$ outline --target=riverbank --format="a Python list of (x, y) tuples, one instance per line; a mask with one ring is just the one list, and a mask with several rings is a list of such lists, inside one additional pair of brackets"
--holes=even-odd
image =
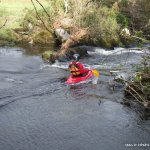
[(136, 70), (134, 77), (132, 81), (124, 81), (128, 84), (127, 85), (125, 89), (125, 94), (128, 99), (132, 98), (131, 97), (146, 108), (150, 109), (150, 48), (146, 48), (148, 49), (145, 49), (145, 54), (144, 52), (143, 59), (142, 58), (141, 63), (134, 66), (135, 72)]
[[(21, 1), (12, 0), (10, 1), (6, 0), (0, 2), (0, 45), (3, 46), (11, 46), (16, 45), (22, 43), (24, 43), (29, 44), (27, 43), (31, 41), (31, 34), (29, 35), (28, 31), (23, 26), (24, 19), (29, 11), (32, 10), (33, 10), (33, 6), (30, 0), (19, 0)], [(38, 5), (36, 5), (38, 11), (42, 8)], [(44, 0), (44, 5), (48, 4), (45, 1)], [(41, 39), (43, 38), (42, 36)]]
[[(70, 47), (80, 43), (81, 44), (99, 46), (104, 48), (111, 49), (116, 46), (127, 47), (131, 45), (143, 46), (141, 45), (150, 41), (145, 40), (149, 38), (148, 31), (149, 24), (145, 22), (145, 29), (143, 26), (143, 30), (133, 27), (133, 21), (135, 20), (130, 20), (131, 15), (127, 8), (133, 5), (130, 1), (125, 3), (121, 2), (111, 3), (104, 3), (100, 8), (98, 2), (91, 2), (87, 4), (88, 11), (84, 6), (87, 2), (81, 2), (81, 5), (79, 5), (73, 1), (71, 6), (69, 2), (67, 5), (70, 5), (70, 10), (67, 11), (67, 7), (62, 0), (54, 2), (48, 1), (44, 1), (40, 2), (35, 0), (36, 1), (26, 1), (22, 0), (18, 2), (12, 0), (11, 2), (7, 1), (0, 3), (1, 20), (0, 24), (4, 27), (1, 28), (0, 33), (0, 43), (1, 45), (21, 43), (23, 42), (28, 43), (32, 45), (45, 44), (55, 44), (65, 51)], [(3, 25), (6, 19), (6, 24), (3, 26)], [(78, 11), (78, 15), (76, 14)], [(144, 34), (147, 33), (147, 35)]]

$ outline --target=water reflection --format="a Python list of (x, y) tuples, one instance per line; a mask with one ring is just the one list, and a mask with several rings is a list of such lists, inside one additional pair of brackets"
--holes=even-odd
[(40, 45), (36, 46), (24, 45), (20, 46), (24, 48), (23, 54), (32, 56), (36, 55), (40, 55), (44, 52), (48, 50), (53, 51), (55, 51), (59, 49), (60, 48), (53, 46), (55, 45), (50, 45), (42, 46), (44, 45), (38, 46)]
[(70, 100), (85, 101), (89, 100), (90, 101), (94, 101), (92, 102), (96, 101), (96, 102), (100, 107), (101, 102), (104, 101), (106, 100), (104, 99), (108, 99), (104, 96), (103, 95), (99, 95), (100, 93), (98, 91), (97, 85), (95, 85), (88, 83), (90, 84), (88, 84), (72, 85), (67, 87), (66, 94), (66, 98)]

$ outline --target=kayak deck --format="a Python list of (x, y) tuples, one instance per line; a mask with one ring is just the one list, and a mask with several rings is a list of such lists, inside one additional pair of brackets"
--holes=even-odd
[(66, 84), (74, 84), (82, 82), (94, 77), (94, 75), (91, 69), (90, 69), (87, 74), (87, 75), (84, 76), (74, 77), (71, 75), (69, 77), (66, 82)]

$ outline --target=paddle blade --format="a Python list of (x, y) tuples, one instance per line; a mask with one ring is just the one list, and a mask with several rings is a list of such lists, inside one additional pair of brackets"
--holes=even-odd
[(99, 71), (97, 70), (92, 70), (93, 73), (95, 77), (99, 77), (100, 75)]

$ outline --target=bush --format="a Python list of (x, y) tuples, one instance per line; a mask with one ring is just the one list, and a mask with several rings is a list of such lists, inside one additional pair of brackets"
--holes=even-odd
[(6, 8), (0, 8), (0, 17), (4, 17), (4, 16), (8, 15), (8, 12)]
[(17, 41), (16, 37), (14, 33), (11, 29), (1, 29), (0, 32), (0, 40), (5, 40), (9, 42), (16, 42)]
[(123, 28), (128, 27), (130, 23), (129, 24), (130, 20), (126, 15), (125, 15), (121, 13), (118, 13), (117, 18), (117, 22), (122, 25)]
[(24, 17), (21, 22), (21, 26), (25, 29), (28, 30), (28, 26), (30, 22), (33, 26), (34, 26), (38, 24), (38, 20), (36, 14), (34, 10), (27, 9), (27, 11)]
[(81, 17), (75, 22), (81, 23), (77, 25), (79, 25), (83, 28), (89, 27), (89, 41), (96, 45), (100, 45), (109, 48), (113, 46), (118, 44), (119, 42), (119, 38), (118, 34), (120, 27), (117, 22), (116, 19), (116, 12), (112, 9), (105, 7), (101, 7), (103, 8), (95, 9), (97, 8), (92, 8), (87, 10), (81, 14)]
[(128, 4), (129, 0), (121, 0), (121, 3), (125, 8)]
[(143, 38), (143, 31), (136, 31), (135, 34), (135, 36)]
[(55, 40), (53, 34), (45, 30), (44, 30), (40, 32), (35, 35), (33, 39), (34, 43), (39, 44), (54, 44), (55, 42)]
[(149, 107), (150, 109), (150, 69), (149, 67), (150, 63), (149, 65), (150, 59), (150, 54), (148, 53), (146, 54), (145, 54), (141, 63), (142, 64), (135, 65), (136, 73), (136, 74), (133, 81), (131, 82), (129, 82), (129, 84), (126, 89), (126, 92), (134, 97), (135, 99), (146, 107)]
[(42, 21), (43, 21), (46, 26), (48, 27), (52, 25), (52, 21), (54, 16), (53, 8), (52, 10), (50, 7), (46, 7), (45, 10), (50, 14), (50, 18), (47, 16), (43, 9), (38, 10), (38, 16), (35, 11), (36, 10), (32, 10), (28, 9), (25, 11), (27, 11), (24, 17), (21, 22), (21, 26), (25, 29), (29, 29), (28, 28), (29, 23), (31, 23), (33, 27), (36, 26), (41, 26), (39, 27), (44, 28)]

